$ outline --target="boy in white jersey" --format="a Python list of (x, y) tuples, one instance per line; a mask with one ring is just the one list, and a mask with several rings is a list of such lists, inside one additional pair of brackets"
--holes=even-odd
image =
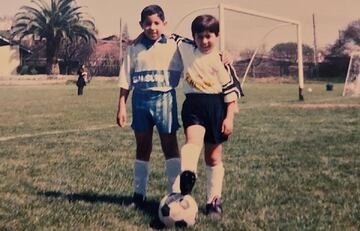
[(233, 131), (233, 125), (234, 111), (236, 107), (236, 102), (241, 93), (233, 80), (219, 59), (219, 54), (215, 47), (217, 41), (219, 30), (219, 21), (210, 15), (202, 15), (195, 18), (191, 26), (194, 42), (185, 39), (179, 40), (178, 46), (182, 59), (184, 67), (184, 81), (183, 85), (186, 98), (183, 104), (182, 113), (182, 119), (186, 137), (185, 145), (181, 149), (181, 168), (182, 172), (179, 178), (181, 194), (190, 194), (195, 183), (198, 159), (204, 143), (205, 160), (207, 167), (207, 197), (206, 212), (212, 219), (219, 219), (222, 217), (221, 196), (224, 173), (224, 169), (222, 161), (222, 142), (226, 141), (228, 137)]
[(165, 156), (166, 162), (166, 172), (168, 179), (168, 192), (180, 192), (179, 184), (174, 184), (175, 178), (180, 172), (180, 167), (179, 150), (177, 141), (176, 132), (179, 127), (177, 112), (177, 108), (175, 88), (178, 84), (183, 67), (181, 59), (179, 55), (175, 41), (163, 35), (163, 31), (166, 24), (164, 13), (160, 6), (156, 5), (151, 5), (144, 8), (141, 14), (141, 18), (140, 25), (143, 30), (143, 35), (139, 37), (139, 41), (128, 48), (127, 56), (124, 60), (119, 78), (120, 90), (117, 118), (117, 122), (120, 127), (124, 127), (126, 123), (126, 101), (130, 90), (133, 89), (132, 102), (132, 122), (131, 126), (134, 130), (136, 141), (136, 159), (134, 165), (134, 187), (133, 204), (140, 207), (144, 205), (146, 195), (149, 172), (149, 163), (152, 146), (153, 127), (156, 126), (161, 140), (161, 146)]

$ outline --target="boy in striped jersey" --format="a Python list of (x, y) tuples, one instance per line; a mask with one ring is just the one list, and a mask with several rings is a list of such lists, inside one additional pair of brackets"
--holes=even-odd
[(207, 177), (207, 196), (206, 213), (212, 218), (216, 220), (222, 218), (221, 196), (224, 173), (224, 169), (222, 161), (222, 143), (227, 140), (233, 129), (233, 123), (234, 113), (237, 105), (236, 101), (242, 95), (240, 86), (236, 78), (233, 78), (225, 68), (223, 63), (219, 60), (219, 53), (215, 47), (219, 32), (219, 23), (217, 19), (210, 15), (202, 15), (195, 18), (191, 26), (194, 42), (186, 39), (177, 38), (178, 46), (184, 66), (184, 79), (183, 86), (186, 97), (182, 109), (182, 119), (186, 137), (186, 141), (181, 150), (181, 174), (179, 178), (181, 193), (185, 195), (191, 193), (196, 180), (197, 165), (200, 153), (204, 143), (205, 160), (207, 167), (206, 171)]
[(160, 137), (161, 145), (166, 160), (165, 169), (168, 179), (168, 192), (180, 192), (179, 184), (174, 184), (175, 178), (180, 172), (180, 167), (179, 150), (177, 141), (176, 132), (179, 127), (177, 112), (176, 93), (174, 88), (177, 86), (183, 69), (182, 61), (179, 55), (175, 41), (164, 36), (163, 31), (166, 25), (164, 13), (160, 6), (156, 5), (151, 5), (144, 8), (141, 14), (140, 26), (142, 27), (143, 31), (137, 42), (128, 47), (127, 55), (124, 60), (119, 78), (120, 92), (117, 117), (117, 122), (120, 127), (126, 126), (126, 101), (130, 90), (133, 90), (132, 101), (132, 122), (131, 127), (133, 128), (136, 140), (136, 159), (134, 165), (134, 184), (133, 205), (141, 208), (144, 204), (146, 196), (148, 178), (150, 171), (149, 163), (152, 146), (153, 127), (156, 126)]

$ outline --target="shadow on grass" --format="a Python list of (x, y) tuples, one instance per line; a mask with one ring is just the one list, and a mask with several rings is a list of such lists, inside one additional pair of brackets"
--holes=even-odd
[[(38, 191), (37, 194), (41, 196), (52, 198), (59, 198), (67, 200), (71, 202), (83, 201), (91, 203), (108, 203), (121, 205), (126, 206), (130, 206), (132, 202), (132, 197), (130, 196), (105, 195), (85, 192), (83, 193), (71, 193), (67, 194), (63, 192), (59, 191)], [(159, 202), (153, 199), (151, 200), (147, 200), (145, 205), (137, 208), (140, 211), (151, 218), (150, 227), (154, 229), (164, 229), (164, 225), (161, 222), (158, 217), (158, 212)]]

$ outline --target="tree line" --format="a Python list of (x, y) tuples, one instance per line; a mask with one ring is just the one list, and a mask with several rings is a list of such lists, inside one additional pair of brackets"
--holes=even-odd
[[(98, 68), (111, 68), (110, 75), (116, 75), (122, 58), (114, 51), (96, 58), (96, 60), (91, 60), (92, 55), (94, 54), (97, 42), (97, 31), (94, 21), (88, 17), (83, 11), (83, 7), (77, 5), (76, 0), (50, 0), (50, 2), (43, 0), (32, 0), (32, 6), (24, 6), (20, 7), (19, 12), (15, 15), (15, 19), (11, 29), (11, 36), (12, 40), (22, 41), (28, 39), (36, 41), (31, 44), (31, 50), (39, 52), (39, 56), (44, 55), (45, 60), (45, 72), (48, 74), (55, 74), (59, 73), (59, 59), (66, 74), (69, 74), (74, 67), (82, 63), (86, 63), (93, 68), (94, 74), (100, 74), (107, 75)], [(340, 60), (348, 60), (348, 58), (353, 51), (360, 51), (360, 20), (355, 20), (342, 30), (338, 39), (323, 51), (325, 58), (325, 64), (330, 68)], [(278, 43), (268, 52), (259, 52), (256, 56), (254, 63), (252, 65), (252, 75), (256, 77), (256, 68), (262, 64), (264, 60), (270, 60), (278, 65), (280, 75), (290, 75), (289, 67), (297, 62), (297, 44), (292, 42)], [(303, 44), (303, 56), (304, 62), (310, 67), (314, 65), (314, 51), (309, 45)], [(126, 26), (122, 32), (124, 39), (122, 50), (125, 50), (128, 41), (130, 41)], [(239, 54), (246, 59), (251, 57), (251, 50), (244, 50)], [(114, 44), (120, 44), (119, 38), (114, 38)], [(338, 70), (339, 73), (331, 73), (337, 75), (341, 74), (344, 70)], [(346, 61), (342, 66), (346, 67)], [(315, 70), (311, 68), (311, 72)]]

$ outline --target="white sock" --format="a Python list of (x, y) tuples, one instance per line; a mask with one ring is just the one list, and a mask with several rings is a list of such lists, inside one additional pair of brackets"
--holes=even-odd
[(181, 169), (180, 162), (180, 158), (174, 158), (166, 160), (166, 174), (168, 178), (168, 182), (167, 189), (168, 193), (170, 193), (174, 192), (179, 193), (180, 191), (180, 187), (179, 182), (175, 182), (176, 177), (180, 174)]
[[(189, 170), (195, 173), (196, 175), (198, 161), (202, 147), (194, 144), (189, 143), (184, 145), (183, 146), (181, 149), (181, 169), (180, 173), (183, 172), (181, 171)], [(176, 178), (174, 184), (179, 186), (180, 188), (180, 174), (179, 174)]]
[(149, 175), (149, 161), (135, 160), (134, 167), (134, 192), (143, 195), (145, 198), (146, 194), (147, 188), (147, 183)]
[(181, 149), (181, 171), (189, 170), (194, 172), (195, 173), (197, 172), (197, 168), (198, 162), (202, 147), (201, 146), (189, 143), (184, 145), (183, 146)]
[(207, 182), (207, 203), (211, 202), (215, 196), (221, 197), (222, 191), (222, 186), (224, 175), (224, 169), (223, 164), (221, 161), (220, 163), (214, 166), (207, 166), (206, 168)]

